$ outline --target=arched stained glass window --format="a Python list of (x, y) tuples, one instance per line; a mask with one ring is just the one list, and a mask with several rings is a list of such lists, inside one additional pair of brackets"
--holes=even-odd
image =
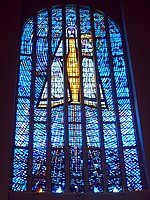
[(105, 192), (138, 191), (143, 189), (140, 166), (139, 150), (137, 137), (137, 133), (133, 102), (131, 97), (132, 93), (129, 83), (129, 71), (125, 59), (121, 33), (119, 28), (113, 20), (108, 18), (102, 12), (85, 7), (77, 7), (74, 5), (68, 5), (64, 6), (56, 6), (39, 12), (25, 23), (22, 31), (20, 53), (20, 66), (19, 71), (17, 100), (16, 107), (16, 116), (12, 178), (12, 190), (17, 191), (54, 192), (54, 193), (69, 192)]

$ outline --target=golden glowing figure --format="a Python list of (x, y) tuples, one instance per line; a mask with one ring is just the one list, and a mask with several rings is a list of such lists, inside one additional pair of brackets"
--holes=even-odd
[(72, 99), (71, 102), (74, 103), (79, 103), (79, 97), (80, 81), (80, 75), (79, 66), (78, 62), (77, 55), (76, 41), (74, 29), (73, 30), (69, 30), (68, 47), (67, 65), (67, 72), (68, 78), (71, 94)]
[[(73, 27), (69, 27), (67, 30), (66, 44), (67, 46), (67, 60), (66, 64), (68, 85), (68, 101), (72, 104), (80, 104), (80, 67), (78, 57), (78, 45), (76, 29)], [(81, 49), (83, 57), (82, 62), (82, 72), (83, 82), (84, 104), (87, 105), (91, 105), (96, 107), (97, 105), (97, 101), (96, 82), (94, 64), (92, 58), (89, 58), (89, 56), (92, 57), (93, 55), (91, 35), (86, 34), (82, 34), (84, 35), (81, 35), (81, 41), (82, 45)], [(57, 106), (58, 105), (62, 105), (64, 102), (63, 96), (64, 94), (64, 88), (62, 64), (60, 60), (55, 59), (51, 67), (51, 73), (52, 77), (51, 82), (52, 83), (51, 90), (51, 107)], [(38, 103), (38, 107), (43, 108), (47, 108), (47, 104), (48, 86), (47, 82), (46, 82), (39, 101)], [(56, 54), (58, 57), (58, 55), (63, 56), (63, 42), (61, 42), (58, 47)], [(105, 105), (104, 97), (102, 92), (101, 85), (99, 85), (100, 92), (101, 98), (101, 104), (103, 108), (106, 108), (106, 103)]]

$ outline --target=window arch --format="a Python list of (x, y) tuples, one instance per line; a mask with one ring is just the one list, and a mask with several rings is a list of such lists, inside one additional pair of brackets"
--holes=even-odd
[(133, 108), (129, 80), (128, 69), (126, 64), (120, 29), (112, 19), (108, 18), (102, 12), (85, 7), (80, 7), (73, 5), (67, 5), (65, 6), (55, 6), (38, 12), (37, 15), (29, 19), (25, 24), (22, 31), (20, 53), (20, 62), (17, 99), (16, 108), (16, 119), (14, 149), (12, 177), (12, 190), (17, 191), (56, 192), (115, 192), (139, 190), (143, 189), (140, 166), (137, 136), (136, 123), (133, 114)]

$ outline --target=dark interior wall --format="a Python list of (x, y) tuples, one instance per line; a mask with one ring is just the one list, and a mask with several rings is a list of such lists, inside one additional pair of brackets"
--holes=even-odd
[(149, 177), (150, 177), (150, 76), (149, 78), (150, 72), (150, 25), (149, 27), (150, 21), (149, 8), (148, 1), (145, 0), (141, 1), (131, 0), (133, 1), (127, 0), (123, 0), (123, 5), (124, 9), (126, 26), (127, 32), (130, 51), (132, 65), (134, 77), (135, 86), (138, 105), (139, 110), (142, 129), (143, 137), (144, 144)]
[(15, 86), (15, 82), (17, 70), (16, 65), (17, 67), (18, 55), (19, 37), (20, 15), (20, 0), (13, 0), (11, 1), (8, 0), (0, 2), (0, 72), (0, 128), (0, 200), (8, 200), (8, 187), (9, 177), (10, 157), (11, 141), (13, 130), (14, 103)]
[[(44, 7), (53, 3), (49, 0), (38, 1), (40, 0), (5, 0), (0, 3), (1, 12), (0, 10), (0, 68), (1, 72), (0, 81), (0, 147), (0, 199), (5, 200), (7, 199), (8, 191), (9, 173), (11, 154), (11, 142), (14, 124), (13, 120), (14, 116), (14, 102), (16, 83), (18, 60), (19, 44), (21, 25), (25, 19), (29, 17), (31, 12), (35, 12), (37, 6), (39, 10), (43, 8), (41, 2), (45, 2)], [(132, 0), (123, 0), (125, 15), (126, 26), (127, 30), (130, 50), (135, 82), (137, 96), (140, 114), (144, 142), (149, 174), (150, 177), (150, 137), (149, 124), (150, 102), (150, 83), (149, 73), (150, 61), (149, 56), (150, 38), (150, 34), (148, 6), (148, 1), (143, 0), (141, 5), (140, 1)], [(99, 5), (100, 10), (106, 11), (111, 11), (113, 6), (114, 14), (112, 11), (112, 16), (116, 16), (114, 12), (118, 10), (118, 5), (115, 4), (116, 0), (83, 1), (81, 4), (93, 5), (98, 8)], [(119, 17), (115, 17), (115, 20), (120, 23)], [(60, 1), (55, 0), (57, 5)], [(103, 6), (104, 1), (107, 8)], [(80, 1), (71, 1), (73, 3)], [(32, 4), (29, 6), (29, 2)]]
[(113, 17), (116, 22), (119, 23), (121, 15), (120, 4), (120, 0), (91, 0), (64, 0), (66, 1), (58, 0), (53, 1), (49, 0), (42, 0), (44, 1), (38, 0), (22, 0), (22, 15), (21, 20), (24, 24), (24, 21), (30, 17), (31, 17), (31, 15), (36, 13), (38, 11), (51, 6), (55, 5), (72, 4), (77, 4), (83, 6), (89, 6), (100, 10), (108, 14)]

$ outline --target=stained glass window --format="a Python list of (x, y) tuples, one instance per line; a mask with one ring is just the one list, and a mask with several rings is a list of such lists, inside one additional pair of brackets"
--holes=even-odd
[(85, 7), (77, 7), (74, 5), (66, 5), (65, 7), (57, 6), (39, 12), (25, 23), (22, 31), (20, 53), (20, 61), (16, 110), (16, 118), (14, 139), (12, 179), (11, 189), (18, 192), (23, 191), (46, 192), (60, 193), (69, 192), (106, 192), (139, 191), (143, 189), (143, 185), (140, 164), (138, 141), (136, 124), (134, 112), (134, 107), (132, 99), (132, 93), (129, 80), (129, 71), (125, 57), (121, 31), (114, 21), (106, 17), (102, 12)]

